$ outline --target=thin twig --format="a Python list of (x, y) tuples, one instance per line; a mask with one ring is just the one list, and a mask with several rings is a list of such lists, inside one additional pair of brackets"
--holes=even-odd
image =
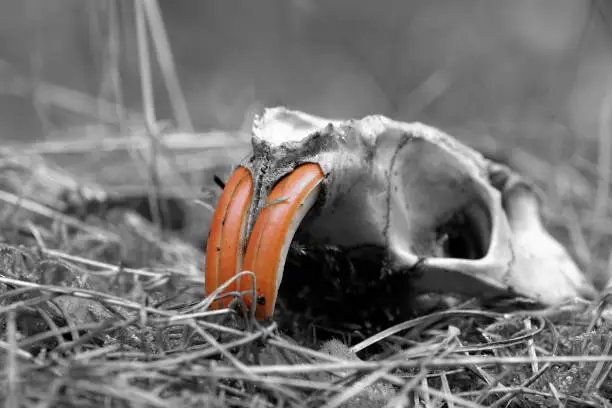
[(180, 129), (190, 132), (194, 130), (187, 103), (181, 88), (175, 66), (174, 59), (159, 4), (157, 0), (142, 0), (146, 16), (148, 20), (154, 47), (164, 80), (174, 114)]
[(7, 323), (6, 331), (8, 342), (8, 358), (6, 366), (6, 373), (8, 381), (7, 408), (20, 408), (19, 385), (20, 382), (19, 377), (18, 361), (17, 357), (19, 349), (17, 345), (16, 312), (10, 311), (7, 317)]
[(157, 168), (158, 153), (156, 136), (157, 134), (157, 121), (156, 117), (149, 49), (149, 44), (145, 18), (143, 0), (134, 0), (135, 15), (138, 46), (139, 71), (141, 82), (142, 102), (147, 133), (149, 140), (148, 168), (149, 172), (149, 203), (154, 224), (161, 228), (163, 218), (159, 204), (159, 178)]

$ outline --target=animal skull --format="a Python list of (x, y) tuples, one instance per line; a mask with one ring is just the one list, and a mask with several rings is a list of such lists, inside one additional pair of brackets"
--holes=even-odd
[[(349, 248), (370, 245), (385, 248), (391, 273), (404, 274), (414, 287), (425, 292), (450, 292), (480, 297), (514, 294), (530, 298), (546, 306), (574, 297), (593, 298), (596, 292), (561, 245), (546, 231), (541, 222), (539, 198), (533, 185), (503, 165), (495, 163), (441, 131), (419, 123), (403, 123), (381, 116), (369, 116), (360, 120), (334, 121), (283, 108), (271, 108), (254, 122), (252, 140), (253, 153), (241, 163), (228, 182), (216, 208), (207, 244), (206, 287), (207, 296), (240, 271), (253, 271), (256, 277), (256, 315), (260, 320), (273, 314), (289, 246), (297, 230), (312, 241)], [(248, 307), (254, 300), (247, 294), (253, 282), (244, 275), (229, 285), (223, 293), (239, 291)], [(228, 295), (213, 306), (226, 308), (231, 299)]]

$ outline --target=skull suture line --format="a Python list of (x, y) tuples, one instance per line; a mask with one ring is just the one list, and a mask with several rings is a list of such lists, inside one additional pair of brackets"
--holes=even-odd
[[(256, 317), (269, 318), (273, 313), (289, 246), (298, 228), (312, 241), (349, 248), (365, 245), (378, 246), (386, 250), (392, 272), (404, 274), (414, 287), (425, 292), (451, 292), (478, 297), (517, 294), (547, 305), (577, 297), (593, 298), (595, 292), (563, 247), (543, 227), (540, 216), (540, 204), (534, 186), (505, 166), (495, 163), (441, 131), (419, 123), (403, 123), (380, 116), (369, 116), (360, 120), (332, 121), (284, 108), (267, 109), (255, 122), (252, 139), (253, 153), (241, 163), (228, 182), (216, 208), (207, 246), (205, 287), (208, 295), (241, 270), (255, 272), (257, 283)], [(224, 293), (235, 291), (248, 293), (252, 281), (244, 276), (229, 286)], [(227, 297), (215, 303), (214, 307), (226, 307), (231, 299)], [(249, 294), (242, 296), (248, 306), (253, 305)]]

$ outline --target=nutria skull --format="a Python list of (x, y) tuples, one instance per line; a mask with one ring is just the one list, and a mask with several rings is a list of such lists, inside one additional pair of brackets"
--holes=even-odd
[[(426, 292), (450, 292), (479, 297), (516, 294), (547, 305), (578, 297), (592, 298), (596, 293), (566, 251), (543, 227), (540, 216), (540, 201), (534, 185), (502, 164), (495, 163), (441, 131), (419, 123), (403, 123), (381, 116), (369, 116), (359, 120), (330, 120), (283, 108), (272, 108), (256, 119), (253, 129), (252, 154), (242, 162), (226, 186), (215, 213), (207, 247), (206, 288), (208, 295), (230, 278), (243, 270), (253, 271), (257, 278), (258, 318), (270, 317), (273, 312), (289, 246), (298, 228), (312, 242), (350, 248), (365, 245), (385, 248), (389, 262), (387, 266), (392, 272), (405, 275), (416, 289)], [(241, 277), (224, 291), (248, 291), (250, 280)], [(251, 305), (251, 298), (246, 294), (245, 301)], [(229, 304), (227, 299), (216, 306)]]

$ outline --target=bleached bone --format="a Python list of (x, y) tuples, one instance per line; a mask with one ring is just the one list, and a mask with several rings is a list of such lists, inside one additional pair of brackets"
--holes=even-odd
[[(543, 227), (540, 216), (540, 206), (534, 185), (506, 167), (488, 160), (481, 154), (435, 128), (418, 123), (403, 123), (381, 116), (369, 116), (359, 120), (330, 120), (283, 108), (267, 109), (254, 125), (252, 138), (253, 154), (240, 164), (252, 175), (252, 192), (242, 236), (246, 243), (257, 221), (270, 205), (283, 205), (282, 201), (271, 203), (266, 201), (278, 182), (305, 163), (317, 163), (324, 176), (317, 199), (311, 207), (301, 203), (295, 218), (305, 217), (299, 225), (299, 235), (317, 243), (353, 247), (372, 245), (386, 248), (391, 272), (405, 274), (416, 289), (429, 292), (451, 292), (482, 297), (505, 295), (521, 295), (547, 305), (578, 297), (593, 298), (595, 291), (563, 247)], [(279, 260), (275, 285), (278, 290), (286, 255), (286, 250)], [(297, 222), (293, 222), (284, 238), (288, 243), (298, 228)], [(246, 250), (247, 255), (256, 244), (251, 239)], [(258, 276), (274, 272), (254, 270)]]

